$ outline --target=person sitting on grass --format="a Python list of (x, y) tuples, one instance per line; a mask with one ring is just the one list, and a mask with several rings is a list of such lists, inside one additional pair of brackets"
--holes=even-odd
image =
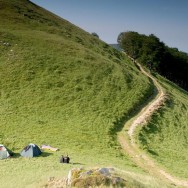
[(68, 155), (67, 154), (64, 158), (63, 154), (60, 159), (60, 163), (69, 163), (70, 159)]
[(64, 163), (64, 156), (62, 155), (60, 159), (60, 163)]
[(64, 163), (69, 163), (70, 159), (68, 155), (67, 154), (64, 158)]

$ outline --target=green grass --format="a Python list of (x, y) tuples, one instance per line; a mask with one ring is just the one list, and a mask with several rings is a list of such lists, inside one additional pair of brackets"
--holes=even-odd
[[(9, 131), (8, 135), (2, 136), (10, 141), (9, 146), (12, 141), (12, 148), (19, 144), (14, 142), (14, 140), (8, 138), (16, 135), (16, 132), (25, 134), (24, 139), (34, 140), (33, 136), (39, 131), (48, 127), (44, 132), (45, 134), (40, 136), (41, 142), (45, 142), (48, 137), (50, 141), (55, 139), (54, 134), (58, 141), (62, 136), (65, 142), (70, 142), (70, 136), (76, 139), (76, 143), (73, 139), (73, 144), (76, 148), (86, 146), (82, 143), (83, 137), (92, 139), (88, 144), (88, 148), (92, 147), (97, 144), (102, 147), (110, 141), (109, 131), (119, 119), (141, 102), (140, 99), (144, 99), (144, 93), (148, 93), (152, 88), (146, 78), (137, 76), (138, 72), (132, 73), (129, 66), (125, 64), (118, 64), (100, 55), (95, 54), (97, 58), (94, 56), (95, 60), (84, 60), (88, 55), (93, 53), (87, 52), (88, 50), (76, 44), (67, 41), (66, 49), (62, 50), (61, 42), (56, 41), (56, 45), (53, 45), (53, 40), (49, 42), (44, 39), (49, 35), (44, 33), (35, 35), (33, 31), (24, 31), (21, 41), (14, 40), (15, 46), (10, 42), (11, 46), (7, 48), (3, 46), (4, 53), (0, 56), (5, 58), (0, 65), (1, 77), (1, 121), (2, 126), (6, 126), (5, 131)], [(72, 46), (71, 52), (77, 55), (72, 57), (69, 52)], [(13, 57), (8, 57), (12, 49)], [(14, 31), (14, 34), (20, 35), (20, 32)], [(148, 85), (141, 84), (145, 81)], [(20, 143), (24, 144), (20, 137)], [(131, 102), (129, 99), (130, 95), (132, 98)], [(31, 128), (33, 133), (29, 133)], [(57, 39), (55, 34), (54, 38)], [(96, 141), (101, 140), (99, 143)]]
[[(76, 165), (72, 165), (63, 170), (58, 160), (60, 155), (69, 153), (72, 162), (85, 165), (94, 166), (107, 165), (121, 167), (122, 165), (130, 169), (137, 170), (127, 156), (122, 155), (119, 150), (119, 146), (112, 137), (114, 133), (110, 131), (117, 124), (118, 120), (127, 115), (145, 99), (144, 94), (150, 93), (152, 89), (148, 80), (141, 75), (127, 60), (122, 57), (121, 62), (115, 62), (108, 58), (108, 52), (104, 52), (104, 55), (98, 54), (76, 43), (66, 40), (62, 44), (60, 36), (43, 32), (27, 31), (15, 31), (11, 32), (4, 29), (2, 33), (9, 33), (1, 40), (10, 42), (11, 47), (1, 46), (0, 76), (1, 82), (0, 89), (1, 93), (0, 104), (0, 126), (1, 130), (0, 141), (15, 152), (19, 153), (24, 146), (31, 142), (39, 145), (44, 144), (49, 144), (60, 149), (60, 151), (47, 157), (28, 160), (19, 158), (7, 160), (1, 162), (2, 177), (5, 187), (10, 187), (11, 182), (15, 182), (18, 187), (24, 186), (36, 182), (36, 176), (38, 181), (46, 177), (67, 173), (69, 169)], [(7, 165), (11, 170), (11, 174), (6, 174)], [(8, 39), (9, 36), (13, 37), (14, 40)], [(19, 177), (14, 177), (15, 174), (19, 174)], [(107, 47), (112, 51), (111, 47)]]
[[(1, 161), (1, 187), (34, 187), (52, 176), (60, 177), (66, 176), (70, 168), (84, 166), (88, 167), (105, 166), (111, 166), (143, 174), (142, 170), (135, 166), (127, 156), (121, 153), (119, 144), (116, 139), (116, 133), (118, 126), (120, 129), (123, 125), (120, 121), (134, 111), (153, 91), (153, 86), (147, 78), (143, 76), (129, 60), (123, 55), (103, 42), (66, 21), (29, 3), (28, 1), (23, 1), (14, 0), (10, 1), (0, 0), (1, 9), (0, 14), (0, 125), (1, 132), (0, 135), (0, 142), (15, 152), (16, 156), (11, 159)], [(19, 152), (29, 143), (34, 143), (40, 146), (42, 144), (49, 144), (60, 149), (60, 151), (53, 153), (44, 152), (42, 156), (34, 159), (25, 159), (20, 157)], [(60, 154), (70, 154), (72, 164), (66, 166), (59, 163)]]
[[(67, 176), (68, 172), (71, 168), (83, 166), (87, 168), (109, 166), (128, 171), (124, 176), (132, 187), (139, 184), (140, 187), (151, 187), (150, 183), (156, 187), (161, 187), (161, 183), (149, 176), (135, 165), (128, 156), (122, 153), (116, 138), (117, 131), (123, 127), (123, 121), (133, 114), (147, 99), (153, 93), (153, 87), (148, 78), (141, 74), (128, 58), (103, 42), (68, 22), (32, 4), (25, 0), (0, 0), (0, 130), (0, 143), (17, 153), (13, 158), (0, 161), (1, 165), (1, 188), (8, 187), (16, 187), (20, 188), (24, 187), (38, 187), (42, 182), (46, 182), (48, 178), (53, 176), (58, 177)], [(28, 143), (34, 143), (38, 145), (47, 144), (60, 149), (57, 153), (45, 152), (40, 157), (29, 159), (20, 158), (19, 153)], [(63, 165), (59, 163), (59, 157), (63, 154), (68, 153), (71, 159), (71, 165)]]
[(168, 171), (175, 175), (188, 180), (188, 138), (187, 140), (188, 130), (187, 122), (188, 116), (188, 97), (187, 93), (170, 82), (160, 77), (159, 78), (160, 82), (166, 90), (169, 96), (168, 100), (163, 108), (153, 115), (153, 117), (149, 124), (143, 128), (140, 132), (139, 137), (140, 143), (145, 150), (162, 166)]

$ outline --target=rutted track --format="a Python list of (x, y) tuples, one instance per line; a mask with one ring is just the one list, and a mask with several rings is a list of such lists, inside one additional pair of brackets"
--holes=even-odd
[[(155, 78), (145, 71), (139, 63), (135, 62), (138, 67), (139, 67), (140, 71), (152, 80), (157, 90), (157, 96), (155, 93), (155, 98), (151, 101), (148, 102), (142, 109), (129, 125), (125, 124), (123, 130), (119, 133), (118, 138), (123, 150), (125, 150), (136, 164), (155, 177), (158, 177), (168, 182), (177, 186), (179, 186), (188, 187), (188, 181), (181, 180), (171, 175), (164, 170), (160, 167), (148, 156), (142, 151), (139, 149), (135, 142), (134, 135), (134, 133), (137, 127), (147, 123), (147, 122), (151, 117), (153, 113), (161, 107), (164, 103), (166, 99), (166, 95), (159, 83), (157, 82)], [(128, 125), (128, 129), (127, 131), (127, 127)]]

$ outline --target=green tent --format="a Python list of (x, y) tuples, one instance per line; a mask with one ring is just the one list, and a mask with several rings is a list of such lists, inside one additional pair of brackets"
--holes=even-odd
[(32, 144), (27, 145), (21, 152), (20, 155), (24, 157), (29, 157), (29, 158), (38, 156), (42, 153), (40, 149), (37, 145), (30, 143)]
[(3, 145), (1, 143), (0, 145), (0, 159), (4, 159), (8, 158), (13, 155), (13, 153)]

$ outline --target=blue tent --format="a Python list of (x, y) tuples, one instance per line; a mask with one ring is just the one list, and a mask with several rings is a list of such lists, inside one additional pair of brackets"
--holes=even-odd
[(30, 143), (32, 144), (27, 145), (22, 151), (20, 154), (21, 156), (25, 157), (29, 157), (29, 158), (38, 156), (42, 153), (40, 149), (37, 145)]

